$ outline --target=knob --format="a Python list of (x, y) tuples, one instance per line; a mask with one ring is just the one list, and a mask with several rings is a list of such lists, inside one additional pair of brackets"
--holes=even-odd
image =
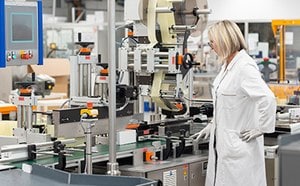
[(7, 62), (11, 61), (12, 59), (12, 57), (10, 53), (8, 51), (7, 56)]
[(16, 59), (17, 59), (17, 57), (16, 52), (12, 51), (11, 54), (11, 56), (13, 60)]

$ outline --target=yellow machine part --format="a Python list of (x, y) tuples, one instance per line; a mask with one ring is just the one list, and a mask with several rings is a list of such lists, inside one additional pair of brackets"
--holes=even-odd
[(98, 110), (96, 109), (81, 109), (80, 111), (80, 115), (86, 114), (91, 117), (97, 117), (98, 115)]
[(286, 103), (290, 96), (294, 95), (294, 91), (298, 91), (300, 90), (300, 86), (299, 85), (287, 84), (269, 84), (270, 89), (271, 89), (275, 96), (277, 100), (277, 103), (280, 104)]
[(300, 25), (300, 19), (295, 19), (297, 20), (272, 20), (272, 28), (274, 36), (278, 35), (277, 34), (277, 30), (279, 26), (293, 26)]
[(279, 63), (278, 78), (280, 82), (284, 82), (286, 80), (285, 77), (286, 56), (285, 38), (286, 26), (300, 26), (300, 18), (298, 21), (298, 19), (296, 20), (272, 20), (272, 28), (274, 36), (275, 37), (279, 36), (279, 44), (280, 48), (279, 55)]

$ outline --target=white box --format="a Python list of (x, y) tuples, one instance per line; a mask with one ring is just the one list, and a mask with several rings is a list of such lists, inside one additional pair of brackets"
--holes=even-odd
[(300, 108), (290, 108), (288, 111), (290, 115), (290, 119), (295, 120), (296, 120), (300, 119)]
[(118, 131), (117, 134), (117, 145), (122, 145), (131, 143), (135, 143), (136, 141), (136, 131), (134, 130), (125, 130), (121, 131)]

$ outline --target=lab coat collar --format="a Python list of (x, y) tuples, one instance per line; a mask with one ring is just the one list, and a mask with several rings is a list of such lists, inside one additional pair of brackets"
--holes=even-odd
[(226, 63), (223, 64), (221, 70), (220, 80), (221, 80), (219, 83), (221, 83), (222, 80), (226, 74), (228, 74), (226, 73), (232, 69), (232, 68), (242, 56), (246, 54), (246, 51), (243, 49), (239, 51), (234, 57), (227, 67), (226, 69)]
[(227, 71), (228, 69), (230, 71), (235, 64), (242, 56), (246, 54), (246, 51), (243, 49), (239, 51), (234, 57), (227, 67)]

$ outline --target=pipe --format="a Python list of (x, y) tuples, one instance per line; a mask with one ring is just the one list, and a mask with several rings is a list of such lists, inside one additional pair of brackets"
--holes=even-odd
[(115, 40), (116, 42), (115, 35), (115, 1), (111, 0), (108, 3), (108, 49), (109, 57), (108, 55), (109, 71), (109, 125), (109, 161), (107, 164), (107, 174), (110, 175), (120, 175), (119, 166), (117, 162), (116, 161), (116, 126), (115, 128), (116, 120), (116, 61), (115, 57), (116, 55)]
[[(48, 152), (40, 152), (36, 151), (38, 152), (34, 152), (32, 153), (44, 155), (49, 155), (58, 156), (58, 153)], [(64, 156), (70, 157), (74, 156), (71, 154), (64, 154)]]
[[(166, 57), (170, 54), (167, 52), (156, 52), (155, 51), (154, 56), (162, 57)], [(147, 52), (141, 52), (142, 57), (143, 56), (147, 56)], [(134, 52), (128, 52), (128, 55), (134, 55)]]
[(188, 25), (173, 25), (172, 24), (171, 29), (173, 29), (173, 31), (176, 31), (174, 32), (179, 31), (193, 30), (196, 28), (194, 26)]
[(22, 107), (23, 106), (19, 105), (17, 107), (17, 128), (22, 128), (22, 120), (23, 122), (22, 117)]
[(92, 86), (91, 85), (92, 81), (91, 74), (92, 76), (91, 71), (91, 67), (92, 65), (91, 64), (87, 64), (87, 83), (86, 81), (87, 85), (87, 96), (92, 96), (91, 91)]
[(175, 12), (175, 9), (171, 7), (157, 7), (156, 9), (156, 13), (171, 13)]
[(95, 124), (95, 122), (96, 121), (92, 120), (91, 121), (87, 119), (85, 122), (87, 125), (85, 133), (86, 143), (86, 172), (87, 174), (91, 174), (93, 173), (92, 170), (93, 166), (92, 168), (92, 128)]
[[(5, 146), (1, 148), (1, 152), (7, 152), (17, 150), (27, 149), (27, 144), (21, 144), (19, 145), (11, 145)], [(34, 143), (38, 149), (40, 147), (50, 146), (54, 144), (54, 143), (52, 140), (51, 142), (35, 143)], [(62, 142), (60, 143), (66, 144), (75, 143), (76, 141), (73, 137), (72, 139), (60, 140), (58, 140)]]
[[(79, 78), (79, 96), (83, 96), (83, 72), (84, 74), (83, 65), (81, 64), (79, 64), (79, 75), (80, 73)], [(77, 60), (79, 60), (78, 57)]]
[(26, 115), (27, 113), (27, 120), (26, 121), (27, 125), (25, 126), (27, 130), (28, 129), (32, 129), (32, 106), (25, 106), (25, 108), (27, 112)]
[(56, 13), (56, 0), (53, 0), (53, 6), (52, 4), (53, 8), (52, 6), (52, 11), (53, 21)]
[(195, 12), (195, 13), (197, 16), (201, 14), (206, 14), (204, 15), (211, 14), (212, 10), (211, 12), (211, 9), (197, 9)]
[(22, 110), (21, 108), (22, 113), (21, 128), (24, 127), (24, 128), (27, 127), (26, 122), (27, 117), (26, 116), (26, 106), (22, 105)]
[(71, 11), (72, 23), (75, 23), (76, 16), (75, 13), (76, 15), (76, 11), (75, 7), (72, 7)]
[[(166, 64), (155, 64), (154, 67), (157, 68), (169, 68), (170, 65)], [(134, 63), (130, 63), (129, 65), (128, 63), (128, 67), (134, 67)], [(142, 64), (141, 66), (142, 68), (146, 68), (147, 66), (147, 64)]]
[(278, 70), (279, 75), (278, 78), (280, 82), (284, 82), (285, 80), (285, 73), (286, 59), (286, 55), (285, 38), (285, 30), (286, 30), (284, 25), (283, 24), (280, 28), (280, 50), (279, 67), (279, 72)]
[(189, 100), (187, 100), (188, 104), (187, 105), (187, 113), (190, 113), (190, 110), (189, 110), (192, 105), (192, 103), (193, 102), (189, 101), (193, 99), (193, 91), (194, 89), (193, 84), (194, 78), (194, 74), (193, 70), (190, 69), (188, 73), (188, 78), (187, 76), (189, 84), (188, 87), (189, 85), (188, 92)]
[[(203, 48), (204, 48), (203, 32), (201, 32), (201, 62), (204, 62), (204, 52)], [(203, 18), (201, 17), (200, 16), (198, 21), (199, 21), (202, 23), (200, 24), (202, 29), (203, 25)], [(193, 91), (193, 88), (192, 89)]]

